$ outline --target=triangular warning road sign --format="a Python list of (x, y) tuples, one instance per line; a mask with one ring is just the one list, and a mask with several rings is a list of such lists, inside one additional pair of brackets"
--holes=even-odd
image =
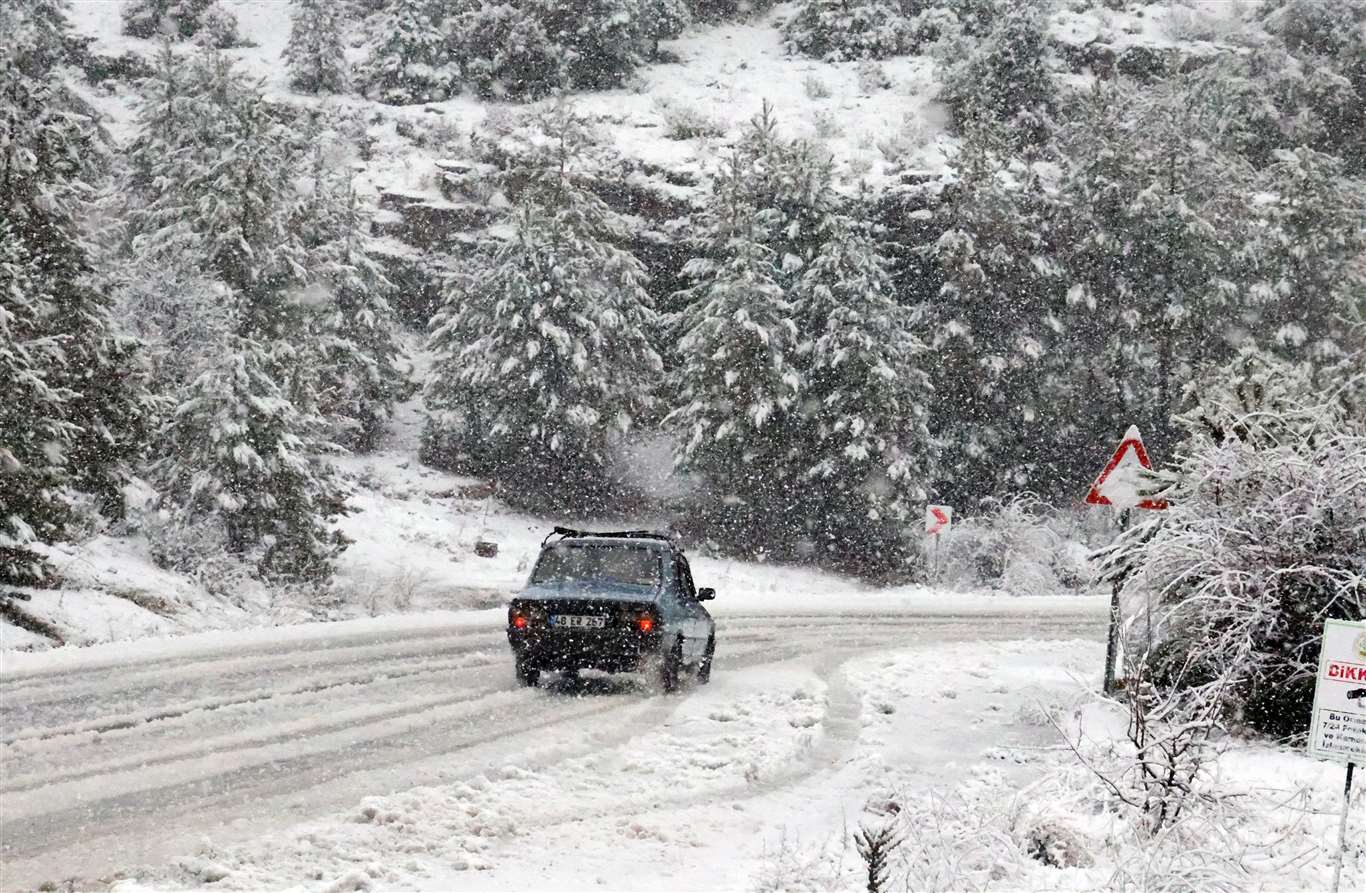
[(1164, 510), (1169, 506), (1165, 500), (1146, 498), (1140, 494), (1146, 483), (1143, 472), (1151, 469), (1151, 464), (1144, 448), (1138, 427), (1130, 426), (1116, 451), (1090, 488), (1085, 501), (1089, 504), (1153, 510)]

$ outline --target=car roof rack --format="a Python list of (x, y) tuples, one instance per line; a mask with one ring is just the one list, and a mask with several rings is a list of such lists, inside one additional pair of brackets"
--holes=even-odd
[(673, 543), (674, 539), (670, 534), (646, 530), (610, 531), (588, 531), (560, 526), (555, 526), (542, 542), (543, 546), (549, 542), (551, 538), (558, 535), (562, 539), (585, 538), (652, 539)]

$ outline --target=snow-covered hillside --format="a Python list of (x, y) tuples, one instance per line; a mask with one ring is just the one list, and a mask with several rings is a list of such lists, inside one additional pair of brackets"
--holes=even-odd
[[(339, 460), (350, 481), (352, 511), (340, 527), (354, 541), (337, 565), (337, 583), (325, 594), (270, 589), (249, 578), (193, 580), (157, 567), (147, 537), (123, 527), (48, 548), (63, 583), (59, 590), (32, 590), (13, 610), (73, 643), (364, 613), (488, 605), (519, 584), (541, 531), (562, 518), (523, 518), (483, 495), (483, 482), (425, 469), (417, 459), (422, 407), (420, 398), (401, 406), (390, 438), (379, 452)], [(769, 105), (782, 134), (811, 140), (832, 158), (840, 189), (855, 191), (944, 174), (953, 145), (931, 54), (921, 53), (872, 62), (827, 62), (788, 53), (779, 26), (796, 11), (792, 3), (748, 21), (697, 24), (663, 46), (672, 60), (646, 64), (623, 89), (577, 92), (571, 98), (601, 144), (628, 161), (645, 188), (692, 208), (745, 124)], [(233, 3), (242, 45), (224, 50), (274, 98), (302, 108), (322, 108), (360, 121), (359, 143), (345, 148), (354, 186), (382, 207), (376, 226), (394, 225), (381, 242), (393, 255), (445, 262), (412, 242), (413, 230), (402, 220), (447, 219), (452, 164), (462, 164), (476, 132), (496, 132), (528, 108), (525, 104), (484, 101), (469, 95), (412, 106), (388, 106), (351, 93), (321, 98), (291, 90), (281, 56), (291, 29), (291, 4), (278, 0), (239, 0)], [(1051, 34), (1065, 46), (1104, 48), (1117, 60), (1132, 51), (1206, 53), (1228, 48), (1234, 22), (1221, 4), (1154, 5), (1118, 12), (1074, 4), (1057, 8), (1050, 20)], [(73, 3), (70, 19), (94, 55), (155, 57), (161, 41), (122, 34), (125, 0)], [(136, 85), (128, 79), (108, 78), (97, 85), (73, 82), (98, 111), (117, 146), (135, 137)], [(770, 588), (801, 591), (858, 591), (858, 583), (770, 567), (758, 573)], [(39, 646), (46, 638), (0, 619), (4, 648)], [(496, 559), (475, 558), (472, 543), (483, 536), (501, 543)], [(353, 30), (347, 60), (359, 65), (367, 46), (364, 32)], [(725, 578), (745, 579), (742, 562), (725, 562)], [(1091, 78), (1090, 68), (1079, 62), (1074, 78)], [(174, 48), (190, 54), (195, 46), (188, 39)]]

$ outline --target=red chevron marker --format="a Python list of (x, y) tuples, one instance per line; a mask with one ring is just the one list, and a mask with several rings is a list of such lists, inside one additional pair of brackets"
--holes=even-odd
[(948, 506), (927, 505), (925, 534), (937, 536), (951, 525), (952, 508)]

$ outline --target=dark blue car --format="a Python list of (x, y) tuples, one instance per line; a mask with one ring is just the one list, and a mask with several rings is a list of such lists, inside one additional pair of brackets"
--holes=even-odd
[(685, 671), (694, 673), (699, 683), (708, 683), (715, 649), (715, 623), (701, 603), (715, 597), (714, 589), (696, 589), (686, 557), (669, 536), (645, 531), (589, 532), (557, 527), (545, 542), (526, 588), (509, 606), (507, 635), (516, 657), (516, 676), (523, 685), (536, 685), (543, 670), (573, 675), (585, 667), (610, 672), (646, 672), (656, 679), (663, 691), (674, 691)]

